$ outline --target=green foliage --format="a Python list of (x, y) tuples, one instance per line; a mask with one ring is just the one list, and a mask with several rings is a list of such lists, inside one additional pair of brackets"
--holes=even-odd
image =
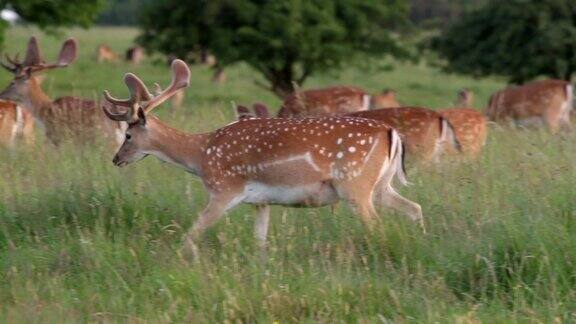
[(336, 0), (289, 0), (273, 1), (251, 0), (232, 1), (228, 0), (183, 2), (178, 0), (169, 0), (151, 4), (142, 21), (143, 33), (138, 41), (149, 50), (186, 57), (190, 51), (208, 49), (214, 53), (223, 67), (239, 62), (245, 62), (263, 75), (270, 84), (271, 91), (281, 96), (292, 91), (292, 81), (301, 84), (313, 73), (329, 70), (347, 63), (371, 57), (389, 55), (405, 59), (408, 54), (391, 33), (390, 28), (404, 23), (408, 5), (405, 0)]
[[(27, 23), (33, 24), (45, 30), (52, 29), (59, 27), (65, 27), (80, 26), (86, 28), (95, 20), (99, 12), (102, 8), (105, 0), (52, 0), (48, 1), (44, 0), (20, 0), (14, 1), (4, 0), (0, 0), (0, 8), (4, 8), (9, 4), (12, 9)], [(0, 26), (0, 44), (2, 44), (4, 32), (5, 32), (6, 25), (3, 21)]]
[(77, 0), (73, 1), (63, 0), (54, 0), (50, 1), (40, 0), (22, 0), (15, 2), (11, 2), (12, 8), (26, 21), (37, 25), (41, 28), (45, 28), (63, 26), (68, 27), (75, 26), (88, 27), (97, 16), (104, 3), (104, 0)]
[(114, 25), (119, 26), (132, 25), (136, 25), (140, 17), (142, 8), (154, 0), (108, 0), (106, 5), (96, 21), (97, 24), (104, 25)]
[(494, 0), (481, 9), (469, 14), (449, 28), (433, 42), (433, 46), (449, 63), (448, 70), (478, 76), (495, 74), (508, 76), (511, 82), (519, 83), (542, 75), (569, 80), (576, 69), (576, 2), (571, 0), (520, 0), (500, 1)]

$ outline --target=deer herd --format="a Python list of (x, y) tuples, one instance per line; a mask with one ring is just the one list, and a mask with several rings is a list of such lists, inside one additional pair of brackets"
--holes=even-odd
[[(571, 129), (570, 118), (574, 90), (569, 82), (558, 80), (545, 80), (507, 88), (494, 93), (484, 114), (473, 108), (473, 93), (466, 89), (460, 91), (453, 107), (435, 110), (398, 104), (394, 89), (371, 94), (358, 87), (340, 86), (307, 90), (296, 90), (285, 99), (276, 118), (264, 104), (254, 104), (253, 109), (236, 105), (237, 120), (214, 131), (196, 134), (182, 132), (169, 126), (153, 115), (152, 111), (166, 101), (181, 97), (190, 80), (190, 71), (187, 64), (177, 58), (171, 63), (172, 81), (164, 90), (157, 83), (152, 93), (140, 78), (130, 72), (125, 75), (124, 82), (130, 94), (128, 99), (118, 99), (105, 90), (101, 103), (86, 98), (64, 97), (53, 100), (42, 88), (39, 73), (53, 69), (66, 67), (76, 60), (77, 44), (72, 38), (64, 42), (55, 63), (45, 63), (36, 40), (33, 36), (29, 41), (24, 60), (8, 56), (2, 66), (14, 76), (0, 95), (0, 142), (3, 146), (14, 147), (21, 138), (23, 142), (34, 142), (34, 121), (40, 126), (48, 140), (57, 146), (67, 139), (82, 145), (103, 134), (112, 142), (121, 145), (113, 159), (114, 165), (122, 167), (151, 155), (182, 168), (200, 178), (209, 196), (208, 203), (186, 236), (183, 244), (186, 252), (197, 253), (196, 243), (203, 232), (225, 215), (226, 211), (242, 203), (253, 204), (257, 210), (255, 234), (260, 246), (265, 248), (271, 205), (318, 207), (345, 201), (368, 227), (372, 227), (378, 216), (374, 205), (393, 208), (415, 222), (425, 231), (424, 221), (420, 205), (401, 196), (394, 188), (394, 179), (406, 185), (405, 162), (434, 163), (448, 155), (475, 159), (479, 157), (487, 137), (487, 121), (510, 123), (518, 125), (543, 124), (553, 133)], [(108, 47), (101, 47), (98, 55), (104, 60), (116, 60), (117, 56)]]

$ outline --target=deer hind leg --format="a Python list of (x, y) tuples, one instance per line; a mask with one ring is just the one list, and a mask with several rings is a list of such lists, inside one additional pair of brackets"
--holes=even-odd
[[(363, 168), (356, 177), (348, 178), (347, 175), (342, 175), (343, 179), (333, 179), (333, 185), (336, 190), (339, 197), (347, 202), (350, 206), (362, 219), (365, 224), (370, 228), (372, 227), (377, 215), (373, 203), (373, 197), (376, 186), (381, 176), (390, 166), (389, 162), (383, 158), (389, 152), (383, 152), (382, 146), (378, 146), (375, 150), (364, 164)], [(386, 139), (381, 137), (377, 140), (381, 141)], [(377, 152), (378, 148), (380, 152)]]
[(211, 196), (209, 203), (200, 215), (186, 235), (184, 240), (183, 253), (187, 255), (198, 256), (198, 250), (195, 243), (200, 237), (204, 231), (213, 225), (224, 216), (227, 209), (231, 208), (240, 203), (239, 194), (225, 193), (227, 194), (220, 194)]
[(424, 233), (426, 233), (426, 230), (423, 218), (421, 206), (418, 204), (407, 199), (399, 194), (388, 184), (381, 192), (381, 201), (384, 206), (388, 207), (405, 214), (414, 222), (418, 223)]
[(374, 186), (370, 187), (359, 181), (340, 181), (334, 184), (334, 185), (340, 198), (346, 201), (356, 214), (361, 217), (362, 221), (366, 224), (367, 227), (372, 228), (377, 215), (372, 202), (372, 195)]
[(396, 192), (391, 185), (394, 177), (398, 171), (395, 168), (393, 164), (382, 176), (377, 187), (379, 192), (376, 196), (380, 199), (379, 203), (383, 206), (388, 207), (405, 214), (413, 221), (418, 223), (424, 233), (426, 234), (421, 207), (420, 205), (405, 198)]
[(270, 210), (270, 205), (258, 205), (257, 208), (257, 215), (255, 223), (255, 236), (259, 245), (260, 249), (265, 250), (267, 243), (267, 235), (269, 226)]

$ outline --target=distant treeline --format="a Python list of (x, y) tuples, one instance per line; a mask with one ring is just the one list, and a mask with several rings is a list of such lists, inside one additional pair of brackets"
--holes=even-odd
[[(464, 12), (478, 8), (486, 4), (489, 0), (477, 0), (473, 1), (467, 0), (409, 0), (411, 4), (410, 19), (417, 25), (423, 24), (437, 26), (443, 26), (452, 21), (460, 17)], [(100, 15), (96, 23), (103, 25), (136, 25), (143, 7), (149, 3), (155, 1), (163, 1), (161, 0), (107, 0), (108, 3), (106, 8)]]
[(107, 0), (107, 5), (100, 15), (95, 24), (104, 25), (137, 25), (143, 8), (149, 3), (153, 1), (163, 1), (161, 0)]
[(410, 0), (411, 5), (410, 16), (411, 21), (418, 25), (427, 24), (441, 27), (461, 17), (464, 13), (481, 7), (487, 4), (489, 0)]

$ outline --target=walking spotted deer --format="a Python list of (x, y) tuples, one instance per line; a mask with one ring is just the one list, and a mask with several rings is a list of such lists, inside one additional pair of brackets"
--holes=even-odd
[(176, 60), (172, 64), (173, 76), (171, 84), (160, 94), (153, 96), (138, 77), (128, 72), (124, 79), (130, 93), (129, 99), (123, 100), (113, 98), (107, 91), (103, 94), (108, 104), (103, 107), (105, 113), (111, 120), (128, 122), (125, 140), (112, 161), (116, 166), (124, 166), (150, 155), (174, 164), (200, 177), (210, 197), (208, 204), (185, 237), (185, 252), (196, 252), (194, 243), (204, 231), (215, 223), (231, 208), (241, 203), (253, 204), (260, 207), (256, 224), (256, 236), (264, 246), (268, 225), (268, 204), (312, 207), (332, 204), (340, 200), (346, 200), (368, 225), (374, 220), (375, 212), (371, 199), (379, 181), (388, 206), (406, 211), (411, 219), (423, 224), (420, 206), (402, 197), (390, 186), (394, 175), (404, 182), (402, 142), (397, 132), (385, 124), (365, 119), (346, 117), (331, 117), (300, 119), (272, 119), (244, 118), (211, 132), (200, 134), (188, 134), (169, 127), (150, 114), (152, 110), (189, 84), (190, 71), (184, 61)]
[(8, 62), (1, 65), (15, 75), (13, 80), (0, 94), (0, 99), (14, 101), (31, 114), (44, 128), (45, 134), (50, 141), (57, 145), (65, 138), (71, 136), (74, 141), (81, 143), (94, 140), (96, 134), (96, 130), (105, 131), (112, 136), (121, 129), (121, 125), (117, 123), (112, 123), (104, 116), (94, 100), (90, 100), (73, 97), (62, 97), (53, 101), (43, 90), (37, 77), (38, 73), (56, 68), (66, 67), (76, 59), (76, 43), (73, 39), (69, 39), (63, 43), (57, 62), (50, 64), (45, 63), (41, 56), (36, 38), (32, 37), (29, 41), (25, 59), (21, 62), (15, 58), (6, 57)]
[(22, 140), (28, 144), (33, 143), (34, 139), (34, 121), (32, 116), (14, 103), (7, 101), (0, 101), (0, 144), (4, 147), (14, 147), (17, 140)]
[(516, 124), (530, 124), (535, 121), (542, 123), (554, 134), (561, 128), (571, 129), (570, 114), (573, 107), (573, 87), (569, 82), (561, 80), (542, 80), (529, 83), (519, 86), (513, 86), (499, 91), (492, 95), (486, 113), (489, 119), (496, 122), (508, 121), (512, 121)]
[[(436, 110), (440, 114), (450, 122), (454, 129), (455, 134), (461, 146), (461, 152), (468, 157), (475, 158), (479, 156), (486, 141), (487, 135), (487, 118), (477, 110), (472, 109), (473, 93), (467, 89), (459, 91), (456, 103), (461, 105), (452, 108)], [(455, 153), (450, 147), (447, 147), (448, 152)]]

